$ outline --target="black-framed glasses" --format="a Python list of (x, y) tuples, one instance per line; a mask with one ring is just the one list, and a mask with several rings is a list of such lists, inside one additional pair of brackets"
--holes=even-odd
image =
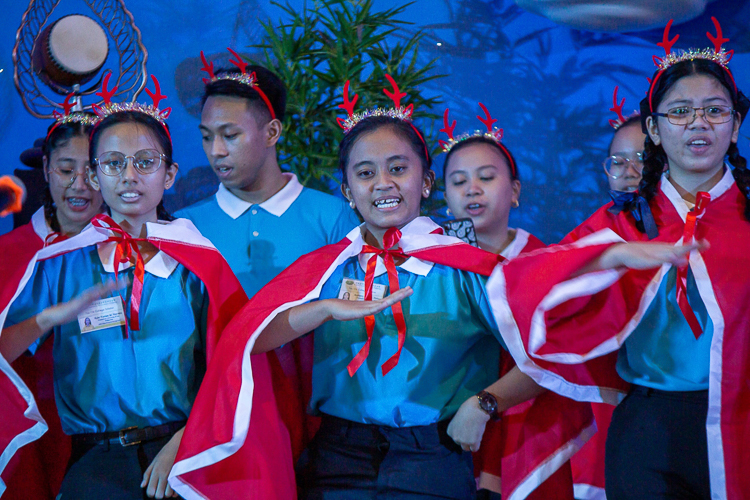
[(604, 168), (607, 174), (614, 179), (616, 179), (622, 176), (626, 173), (628, 168), (632, 168), (641, 176), (644, 166), (642, 153), (636, 153), (635, 158), (630, 158), (616, 155), (606, 158), (604, 162)]
[(708, 123), (715, 124), (721, 124), (731, 121), (736, 111), (730, 107), (721, 105), (710, 105), (712, 106), (698, 107), (685, 106), (668, 109), (667, 113), (653, 113), (654, 116), (666, 117), (671, 124), (678, 125), (686, 125), (691, 124), (696, 120), (699, 110)]
[(127, 156), (120, 152), (112, 151), (103, 153), (93, 161), (105, 175), (114, 176), (118, 176), (125, 170), (128, 158), (132, 160), (134, 168), (141, 174), (147, 175), (156, 172), (166, 160), (167, 156), (153, 149), (145, 149), (137, 152), (131, 156)]

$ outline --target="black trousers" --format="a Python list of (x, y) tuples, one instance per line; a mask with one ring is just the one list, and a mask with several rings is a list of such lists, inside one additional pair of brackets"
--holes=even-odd
[(164, 445), (171, 439), (171, 435), (162, 438), (127, 447), (116, 444), (90, 445), (74, 445), (70, 462), (57, 500), (142, 500), (148, 499), (145, 488), (140, 487), (144, 472)]
[(615, 408), (609, 429), (605, 454), (605, 476), (607, 500), (658, 500), (663, 499), (710, 500), (710, 488), (706, 426), (708, 407), (708, 391), (683, 392), (659, 391), (634, 385), (629, 395)]
[(296, 468), (300, 499), (316, 500), (419, 499), (433, 498), (472, 499), (477, 495), (471, 453), (462, 451), (446, 434), (447, 422), (426, 426), (398, 428), (357, 423), (325, 415), (319, 430), (309, 447), (302, 454)]

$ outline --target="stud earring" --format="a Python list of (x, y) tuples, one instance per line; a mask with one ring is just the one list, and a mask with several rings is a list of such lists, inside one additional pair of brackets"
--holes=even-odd
[(355, 209), (356, 207), (354, 200), (349, 200), (349, 204), (352, 209)]
[(429, 196), (430, 195), (430, 191), (431, 190), (427, 189), (423, 192), (425, 192), (425, 196)]
[(512, 205), (513, 208), (518, 208), (520, 206), (520, 202), (517, 200), (513, 200)]
[(451, 210), (449, 209), (451, 208), (447, 208), (446, 211), (446, 215), (450, 217), (451, 216), (453, 215)]

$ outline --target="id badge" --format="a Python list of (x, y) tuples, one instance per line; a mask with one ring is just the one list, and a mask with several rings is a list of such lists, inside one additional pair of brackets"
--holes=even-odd
[[(344, 278), (338, 295), (338, 299), (357, 301), (364, 301), (365, 293), (365, 281), (348, 278)], [(387, 286), (379, 284), (373, 284), (373, 300), (378, 300), (383, 298), (387, 290)]]
[(121, 297), (117, 296), (102, 299), (94, 301), (92, 304), (78, 315), (78, 321), (81, 333), (83, 334), (114, 327), (121, 327), (127, 324)]

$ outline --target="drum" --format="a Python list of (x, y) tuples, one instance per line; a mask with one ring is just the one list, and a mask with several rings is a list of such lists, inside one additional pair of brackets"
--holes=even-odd
[(71, 87), (75, 84), (82, 84), (88, 82), (97, 74), (104, 64), (108, 55), (108, 38), (102, 27), (90, 17), (78, 14), (72, 14), (59, 19), (44, 29), (36, 39), (34, 47), (33, 64), (36, 71), (42, 78), (50, 80), (60, 86)]

